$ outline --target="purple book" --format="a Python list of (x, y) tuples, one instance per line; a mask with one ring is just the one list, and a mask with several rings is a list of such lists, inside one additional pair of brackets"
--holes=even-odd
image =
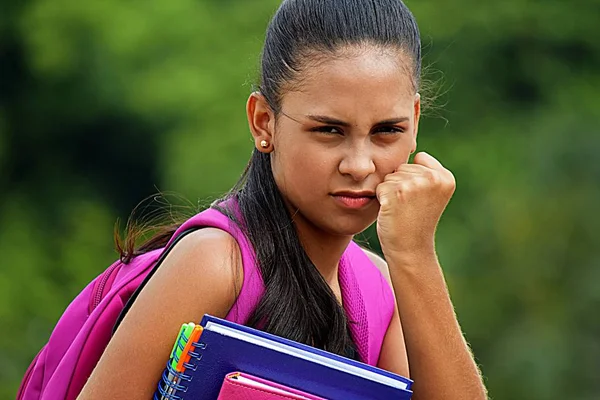
[[(251, 328), (207, 315), (200, 321), (204, 329), (201, 336), (183, 375), (170, 384), (171, 389), (166, 396), (161, 396), (159, 392), (165, 393), (169, 383), (160, 382), (163, 386), (155, 396), (155, 399), (181, 399), (186, 400), (217, 399), (225, 376), (233, 371), (240, 371), (318, 396), (333, 400), (368, 400), (381, 399), (410, 400), (412, 393), (410, 379), (343, 357)], [(165, 370), (163, 381), (167, 382), (169, 371)]]

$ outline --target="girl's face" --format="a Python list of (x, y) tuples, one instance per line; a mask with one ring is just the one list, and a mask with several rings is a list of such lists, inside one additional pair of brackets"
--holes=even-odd
[(364, 230), (376, 220), (380, 205), (375, 196), (376, 187), (383, 181), (385, 176), (407, 161), (411, 153), (415, 151), (420, 105), (419, 95), (415, 94), (409, 69), (410, 61), (400, 54), (373, 49), (360, 48), (321, 64), (315, 68), (305, 70), (297, 87), (283, 94), (280, 114), (268, 126), (272, 168), (276, 183), (292, 211), (299, 211), (294, 217), (298, 224), (300, 219), (329, 234), (340, 235), (353, 235)]

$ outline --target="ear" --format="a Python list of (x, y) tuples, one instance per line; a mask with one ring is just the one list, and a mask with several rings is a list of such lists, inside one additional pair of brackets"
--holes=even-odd
[(264, 153), (269, 153), (273, 151), (273, 136), (275, 129), (275, 115), (264, 96), (258, 92), (253, 92), (248, 99), (246, 108), (249, 127), (255, 143), (255, 147), (260, 151)]
[(415, 93), (414, 104), (414, 119), (413, 142), (413, 146), (411, 150), (411, 154), (415, 152), (417, 147), (417, 136), (419, 127), (419, 123), (421, 110), (421, 98), (419, 93)]

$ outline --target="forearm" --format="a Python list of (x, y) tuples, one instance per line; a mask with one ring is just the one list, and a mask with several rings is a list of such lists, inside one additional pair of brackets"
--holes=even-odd
[(413, 400), (487, 399), (486, 390), (481, 376), (468, 345), (463, 336), (452, 305), (444, 277), (436, 256), (433, 253), (427, 256), (411, 257), (392, 257), (387, 259), (403, 328), (409, 362), (411, 378), (415, 380)]

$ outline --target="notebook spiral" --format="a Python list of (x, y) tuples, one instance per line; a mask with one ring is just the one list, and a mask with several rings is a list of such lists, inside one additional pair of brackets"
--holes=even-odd
[(174, 347), (170, 358), (158, 384), (153, 400), (182, 400), (180, 394), (187, 392), (187, 384), (193, 380), (192, 374), (197, 368), (196, 362), (202, 360), (202, 354), (198, 351), (206, 349), (206, 344), (198, 341), (200, 335), (202, 330), (200, 326), (189, 323), (190, 329), (183, 325)]

